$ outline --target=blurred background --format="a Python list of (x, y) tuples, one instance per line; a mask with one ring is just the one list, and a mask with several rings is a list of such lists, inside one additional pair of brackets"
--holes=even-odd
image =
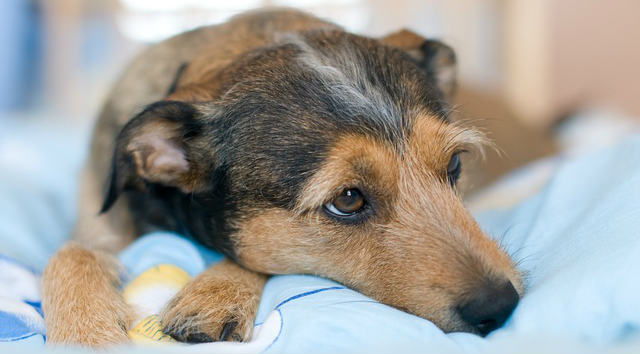
[(193, 27), (222, 22), (238, 12), (264, 6), (288, 6), (306, 10), (333, 21), (356, 33), (377, 36), (405, 27), (429, 37), (442, 39), (453, 47), (458, 54), (460, 87), (456, 100), (458, 115), (472, 124), (482, 127), (504, 152), (503, 156), (490, 152), (485, 168), (473, 179), (476, 186), (484, 185), (506, 171), (538, 157), (616, 139), (622, 134), (637, 130), (640, 114), (640, 27), (637, 16), (640, 12), (640, 0), (393, 0), (19, 0), (2, 0), (0, 7), (0, 130), (18, 121), (43, 122), (62, 129), (87, 129), (99, 111), (102, 99), (128, 60), (144, 46)]

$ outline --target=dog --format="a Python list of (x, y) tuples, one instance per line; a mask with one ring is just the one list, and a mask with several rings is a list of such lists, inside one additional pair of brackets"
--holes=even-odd
[(226, 255), (226, 259), (199, 274), (172, 299), (160, 315), (165, 332), (182, 342), (245, 341), (250, 337), (260, 295), (268, 275), (302, 273), (330, 278), (388, 305), (432, 321), (445, 332), (463, 331), (484, 335), (502, 325), (515, 308), (523, 292), (523, 282), (511, 259), (492, 239), (485, 235), (464, 207), (456, 187), (461, 171), (460, 154), (484, 141), (480, 133), (451, 121), (449, 100), (455, 89), (455, 54), (446, 44), (403, 30), (378, 39), (348, 33), (336, 25), (296, 10), (276, 9), (243, 13), (220, 25), (199, 28), (153, 45), (132, 61), (109, 95), (94, 129), (90, 155), (79, 186), (78, 219), (72, 240), (52, 257), (43, 274), (43, 306), (49, 342), (99, 347), (126, 341), (131, 312), (119, 293), (119, 266), (112, 255), (143, 233), (154, 230), (174, 230)]

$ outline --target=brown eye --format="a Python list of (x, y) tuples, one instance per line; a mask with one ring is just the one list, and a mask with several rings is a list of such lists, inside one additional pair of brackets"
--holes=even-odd
[(363, 196), (358, 189), (345, 189), (339, 196), (335, 198), (332, 202), (325, 204), (325, 209), (329, 212), (335, 215), (344, 217), (345, 216), (350, 216), (355, 214), (362, 210), (365, 205), (365, 201)]

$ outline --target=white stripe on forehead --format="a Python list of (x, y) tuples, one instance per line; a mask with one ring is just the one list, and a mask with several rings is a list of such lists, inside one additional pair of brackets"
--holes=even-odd
[(334, 99), (344, 103), (348, 103), (347, 108), (354, 115), (364, 115), (369, 119), (376, 120), (377, 125), (384, 128), (389, 136), (395, 136), (403, 133), (403, 116), (398, 106), (383, 89), (374, 85), (366, 78), (370, 75), (366, 72), (366, 68), (362, 63), (364, 59), (362, 54), (345, 42), (339, 47), (334, 48), (328, 53), (320, 51), (312, 47), (297, 34), (288, 34), (280, 37), (279, 42), (283, 44), (292, 44), (299, 48), (301, 52), (296, 59), (303, 66), (316, 73), (319, 78), (326, 88), (330, 90), (329, 95)]

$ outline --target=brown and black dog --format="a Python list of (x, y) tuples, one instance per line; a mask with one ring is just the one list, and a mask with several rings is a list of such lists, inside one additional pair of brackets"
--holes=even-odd
[[(43, 303), (49, 342), (98, 346), (126, 341), (130, 312), (118, 291), (118, 265), (110, 256), (146, 231), (157, 229), (177, 231), (225, 254), (229, 259), (207, 269), (177, 294), (161, 315), (166, 332), (181, 341), (247, 340), (267, 274), (307, 273), (331, 278), (386, 304), (430, 320), (445, 331), (467, 331), (483, 335), (500, 326), (515, 308), (524, 286), (510, 258), (479, 227), (464, 207), (455, 187), (461, 170), (459, 154), (482, 140), (481, 135), (450, 121), (447, 100), (454, 88), (454, 55), (449, 47), (406, 30), (378, 39), (349, 34), (336, 25), (293, 10), (268, 10), (239, 15), (223, 25), (199, 28), (154, 45), (137, 57), (116, 84), (103, 109), (94, 132), (91, 151), (80, 189), (79, 218), (73, 240), (52, 257), (43, 277)], [(103, 182), (108, 184), (105, 198)]]

